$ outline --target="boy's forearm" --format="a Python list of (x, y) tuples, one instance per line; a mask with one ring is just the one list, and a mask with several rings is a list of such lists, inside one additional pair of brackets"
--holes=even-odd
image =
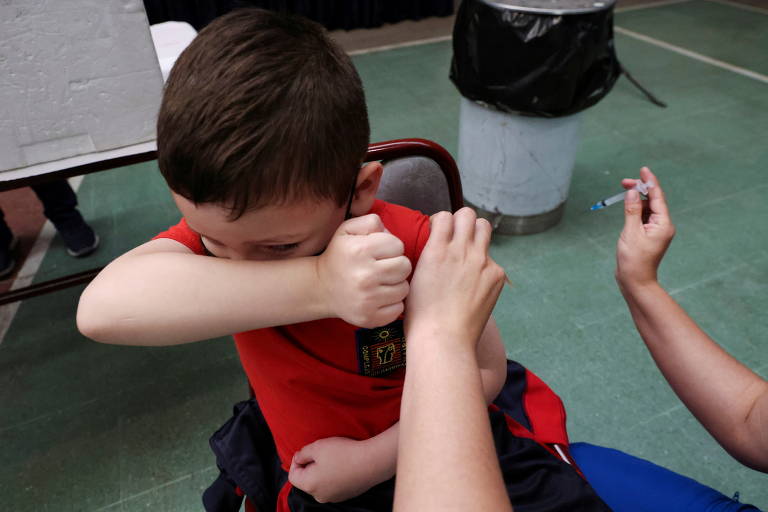
[(396, 471), (398, 451), (398, 445), (400, 426), (399, 421), (379, 434), (365, 441), (366, 448), (370, 459), (374, 480), (373, 485), (383, 482), (393, 477)]
[(493, 317), (491, 317), (485, 327), (478, 343), (477, 348), (477, 356), (478, 362), (485, 400), (487, 404), (492, 403), (498, 395), (503, 387), (507, 377), (506, 351), (497, 325)]
[(504, 373), (500, 374), (496, 369), (492, 369), (480, 368), (480, 375), (484, 398), (486, 404), (491, 404), (498, 396), (503, 386), (506, 376), (506, 368)]
[(636, 287), (623, 285), (621, 289), (639, 331), (658, 367), (682, 401), (729, 453), (747, 465), (764, 470), (768, 467), (768, 437), (765, 433), (768, 419), (768, 383), (731, 356), (703, 332), (687, 314), (658, 283)]
[(168, 345), (196, 341), (264, 327), (307, 321), (330, 316), (317, 292), (315, 258), (300, 258), (277, 262), (233, 261), (176, 252), (127, 254), (109, 265), (88, 287), (81, 296), (78, 312), (78, 325), (82, 333), (96, 340), (108, 343), (139, 345)]

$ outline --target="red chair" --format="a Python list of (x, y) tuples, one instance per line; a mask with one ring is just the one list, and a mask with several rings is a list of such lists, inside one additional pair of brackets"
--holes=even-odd
[(365, 161), (381, 160), (384, 165), (382, 181), (377, 197), (383, 200), (418, 210), (428, 215), (444, 210), (456, 211), (464, 205), (460, 177), (455, 161), (443, 147), (434, 142), (422, 139), (401, 139), (370, 144)]

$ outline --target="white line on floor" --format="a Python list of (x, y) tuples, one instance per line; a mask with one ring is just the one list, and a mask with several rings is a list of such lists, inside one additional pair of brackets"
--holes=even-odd
[(99, 508), (94, 511), (95, 512), (103, 511), (120, 505), (126, 502), (146, 495), (158, 490), (189, 479), (198, 474), (216, 469), (216, 465), (211, 465), (200, 470), (194, 471), (190, 473), (145, 490), (126, 497), (108, 505)]
[(764, 83), (768, 83), (768, 76), (716, 59), (707, 56), (639, 33), (617, 26), (614, 27), (616, 32), (653, 45), (657, 46), (682, 55), (741, 75)]
[(16, 429), (23, 429), (27, 426), (48, 418), (70, 412), (76, 409), (81, 409), (92, 404), (96, 403), (99, 399), (92, 399), (84, 402), (80, 402), (70, 406), (59, 409), (48, 410), (43, 414), (34, 417), (21, 422), (0, 427), (0, 434), (4, 433), (4, 432)]
[(191, 473), (151, 488), (146, 489), (143, 491), (132, 495), (128, 497), (112, 503), (103, 507), (97, 509), (93, 512), (97, 512), (118, 506), (129, 500), (135, 499), (161, 489), (189, 479), (192, 477), (193, 473)]
[(713, 205), (727, 201), (729, 201), (742, 195), (747, 192), (759, 191), (762, 189), (768, 188), (768, 183), (761, 184), (753, 185), (746, 189), (742, 189), (726, 194), (721, 195), (707, 201), (697, 203), (695, 206), (692, 206), (678, 210), (674, 214), (679, 215), (693, 210), (704, 209), (708, 208)]
[[(28, 286), (31, 284), (46, 254), (52, 240), (56, 233), (55, 229), (51, 223), (46, 220), (35, 241), (28, 256), (25, 260), (16, 277), (10, 287), (10, 290), (14, 290)], [(20, 305), (19, 301), (0, 307), (0, 344), (2, 343), (16, 313)], [(84, 176), (77, 176), (68, 180), (72, 188), (76, 193)]]
[(662, 1), (644, 4), (622, 7), (614, 9), (614, 12), (620, 13), (646, 9), (665, 6), (671, 5), (691, 2), (693, 0), (665, 0), (667, 1)]
[(451, 40), (452, 35), (442, 35), (444, 36), (439, 36), (392, 44), (351, 51), (347, 53), (352, 56), (357, 55), (372, 53), (407, 47), (427, 44)]
[(768, 15), (768, 9), (762, 7), (754, 6), (726, 0), (705, 0), (713, 3), (717, 3), (723, 5), (752, 12)]
[(663, 411), (646, 418), (639, 422), (633, 425), (626, 427), (631, 428), (639, 426), (644, 426), (661, 417), (670, 415), (672, 413), (683, 408), (684, 407), (682, 403), (678, 403)]
[(685, 285), (678, 288), (669, 289), (668, 294), (679, 300), (678, 295), (692, 288), (700, 286), (723, 278), (748, 267), (748, 263), (739, 263), (723, 271), (707, 275), (703, 278), (691, 283)]
[[(452, 39), (452, 34), (445, 35), (403, 42), (362, 49), (354, 50), (347, 53), (352, 56), (380, 52), (395, 49), (421, 45), (439, 42), (448, 41)], [(693, 0), (666, 0), (652, 3), (619, 8), (615, 9), (615, 12), (625, 12), (683, 3), (691, 2)]]

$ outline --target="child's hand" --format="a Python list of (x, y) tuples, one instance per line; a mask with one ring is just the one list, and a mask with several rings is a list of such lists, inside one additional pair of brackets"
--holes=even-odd
[[(450, 334), (452, 338), (469, 343), (476, 344), (487, 322), (506, 279), (503, 269), (490, 258), (488, 251), (491, 235), (491, 225), (484, 219), (477, 219), (474, 210), (463, 208), (453, 215), (447, 212), (440, 212), (432, 217), (430, 237), (422, 253), (411, 281), (411, 291), (407, 302), (406, 331), (437, 330)], [(417, 342), (421, 335), (408, 333), (409, 344)]]
[[(675, 228), (671, 221), (663, 191), (657, 178), (647, 167), (642, 167), (640, 174), (640, 181), (654, 183), (648, 192), (648, 201), (642, 201), (637, 190), (628, 190), (625, 197), (625, 224), (617, 244), (617, 260), (616, 279), (622, 289), (656, 282), (658, 267), (675, 233)], [(637, 180), (626, 179), (622, 181), (623, 188), (630, 189), (636, 185)]]
[(387, 232), (378, 215), (371, 214), (346, 221), (338, 228), (326, 250), (318, 259), (318, 277), (324, 292), (326, 303), (335, 315), (349, 323), (361, 327), (371, 328), (385, 325), (397, 319), (404, 309), (403, 301), (410, 291), (407, 279), (411, 272), (411, 263), (404, 254), (404, 245), (398, 238)]
[(333, 437), (316, 441), (304, 447), (294, 455), (289, 472), (289, 480), (292, 485), (310, 494), (320, 503), (344, 501), (360, 495), (372, 487), (392, 476), (377, 474), (375, 461), (369, 457), (366, 442), (340, 437)]

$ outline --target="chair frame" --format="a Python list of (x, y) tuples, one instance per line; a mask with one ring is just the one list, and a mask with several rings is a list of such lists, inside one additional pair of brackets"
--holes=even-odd
[(459, 171), (455, 161), (447, 150), (433, 141), (417, 138), (400, 139), (370, 144), (366, 156), (366, 161), (380, 160), (384, 161), (407, 157), (420, 156), (430, 158), (439, 166), (442, 171), (447, 183), (452, 211), (455, 212), (464, 206), (462, 186)]
[[(366, 161), (387, 160), (412, 156), (424, 156), (436, 162), (441, 169), (447, 182), (452, 210), (455, 212), (463, 206), (462, 188), (458, 169), (453, 157), (440, 144), (424, 139), (413, 138), (394, 140), (370, 144), (366, 156)], [(108, 170), (117, 167), (153, 160), (157, 158), (156, 150), (143, 153), (89, 164), (61, 170), (44, 175), (17, 180), (0, 182), (0, 191), (58, 179)], [(90, 282), (104, 267), (99, 267), (93, 269), (15, 289), (0, 294), (0, 306)]]

